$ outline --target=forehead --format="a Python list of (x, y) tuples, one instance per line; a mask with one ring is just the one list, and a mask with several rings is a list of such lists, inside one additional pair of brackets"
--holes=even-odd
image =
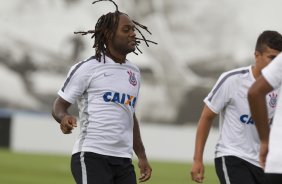
[(269, 48), (271, 47), (266, 46), (263, 53), (266, 55), (277, 55), (281, 52), (280, 51), (273, 49)]
[(118, 24), (119, 27), (128, 26), (129, 25), (130, 26), (134, 26), (134, 25), (133, 21), (129, 18), (130, 17), (124, 14), (121, 14), (119, 17), (119, 26)]

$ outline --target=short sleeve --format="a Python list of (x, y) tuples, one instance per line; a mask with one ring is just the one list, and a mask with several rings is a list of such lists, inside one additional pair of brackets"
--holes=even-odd
[(91, 67), (88, 67), (86, 63), (88, 61), (83, 61), (73, 66), (70, 70), (68, 74), (68, 76), (64, 83), (63, 87), (60, 89), (58, 93), (60, 97), (73, 104), (87, 89), (89, 85), (91, 79), (93, 75), (93, 72), (91, 71)]
[(230, 102), (231, 98), (231, 93), (232, 91), (231, 86), (233, 85), (230, 85), (232, 81), (233, 80), (228, 80), (228, 75), (226, 75), (225, 73), (221, 75), (211, 91), (204, 100), (204, 101), (206, 104), (214, 113), (219, 114), (220, 111)]
[(264, 77), (271, 86), (275, 89), (276, 89), (281, 85), (282, 79), (282, 54), (279, 54), (269, 65), (262, 70), (262, 73)]

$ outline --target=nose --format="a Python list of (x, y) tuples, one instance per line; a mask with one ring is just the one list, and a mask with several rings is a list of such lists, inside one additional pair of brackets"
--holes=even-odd
[(136, 37), (136, 35), (135, 30), (132, 29), (130, 33), (131, 38), (132, 37)]

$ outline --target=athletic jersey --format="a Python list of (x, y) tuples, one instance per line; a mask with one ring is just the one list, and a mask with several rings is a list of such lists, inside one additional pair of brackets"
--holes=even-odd
[[(258, 136), (258, 134), (250, 113), (247, 95), (249, 87), (254, 83), (255, 79), (252, 72), (251, 66), (236, 69), (223, 73), (219, 78), (212, 90), (204, 100), (206, 104), (214, 113), (219, 114), (219, 120), (220, 136), (215, 149), (215, 157), (230, 156), (237, 156), (259, 167), (259, 150), (260, 142)], [(276, 92), (271, 92), (267, 97), (268, 110), (270, 119), (273, 115), (275, 106), (274, 100), (277, 96)]]
[[(269, 143), (269, 150), (266, 162), (265, 171), (265, 172), (270, 173), (282, 173), (282, 158), (281, 160), (282, 152), (282, 148), (281, 144), (282, 136), (282, 97), (282, 90), (280, 90), (278, 103), (276, 109), (270, 134)], [(276, 89), (280, 87), (282, 83), (282, 54), (279, 54), (267, 67), (262, 70), (262, 74), (264, 77), (273, 88)]]
[(120, 157), (131, 158), (133, 153), (133, 115), (134, 113), (140, 86), (140, 70), (128, 60), (123, 64), (116, 63), (107, 56), (104, 64), (103, 55), (100, 63), (93, 57), (87, 60), (79, 62), (71, 68), (63, 87), (58, 93), (60, 97), (73, 104), (73, 103), (77, 102), (79, 111), (80, 133), (75, 143), (73, 150), (73, 154), (81, 151), (98, 153), (104, 155)]

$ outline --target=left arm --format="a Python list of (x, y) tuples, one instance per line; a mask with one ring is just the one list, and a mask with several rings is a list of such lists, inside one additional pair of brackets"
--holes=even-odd
[(141, 177), (140, 175), (139, 181), (142, 182), (149, 180), (151, 176), (152, 170), (151, 166), (150, 166), (146, 156), (145, 150), (141, 137), (138, 120), (137, 119), (135, 114), (134, 112), (133, 118), (134, 122), (133, 133), (133, 147), (134, 151), (137, 156), (139, 161), (138, 164), (140, 171)]

